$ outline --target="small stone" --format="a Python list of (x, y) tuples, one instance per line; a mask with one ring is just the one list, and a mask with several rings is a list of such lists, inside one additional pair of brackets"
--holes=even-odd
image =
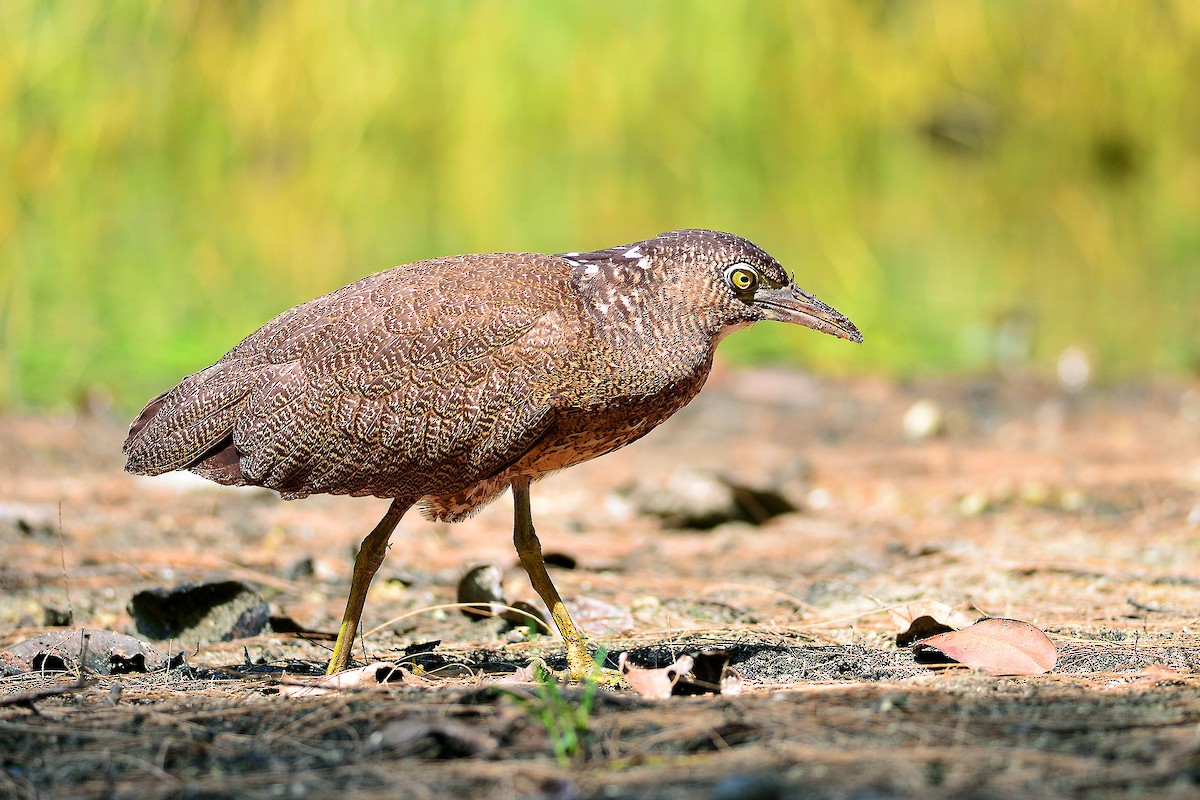
[(531, 629), (542, 635), (549, 634), (551, 630), (546, 615), (539, 607), (527, 602), (519, 600), (513, 602), (510, 608), (503, 609), (500, 616), (507, 622), (514, 626), (515, 631), (527, 631)]
[(660, 598), (652, 595), (640, 595), (633, 598), (630, 602), (630, 609), (635, 612), (650, 609), (656, 609), (662, 606)]
[(475, 620), (497, 616), (505, 602), (502, 584), (502, 572), (499, 567), (493, 564), (474, 566), (459, 580), (456, 596), (456, 602), (474, 604), (469, 608), (461, 609), (463, 614)]
[(989, 510), (991, 504), (988, 496), (985, 492), (979, 491), (974, 491), (963, 496), (958, 503), (959, 511), (963, 516), (970, 517), (974, 517), (979, 516)]
[(806, 505), (809, 509), (817, 511), (829, 510), (834, 504), (832, 493), (827, 489), (822, 487), (818, 487), (811, 490), (808, 494), (806, 500)]
[(904, 414), (902, 426), (905, 437), (912, 441), (923, 441), (938, 436), (945, 432), (945, 415), (941, 407), (937, 402), (930, 399), (922, 399), (913, 404)]
[(1200, 423), (1200, 390), (1194, 389), (1187, 389), (1180, 397), (1179, 405), (1180, 415), (1187, 421), (1191, 423)]
[(56, 506), (48, 503), (31, 503), (0, 501), (0, 537), (31, 538), (43, 541), (58, 541), (58, 512)]
[(1065, 349), (1060, 355), (1057, 361), (1057, 375), (1061, 387), (1069, 393), (1076, 393), (1086, 388), (1090, 378), (1090, 361), (1086, 353), (1079, 347), (1073, 346)]
[(47, 606), (43, 608), (43, 625), (50, 627), (73, 627), (73, 615), (71, 610), (54, 608)]
[(1065, 511), (1075, 513), (1083, 511), (1087, 504), (1087, 497), (1082, 491), (1075, 489), (1071, 489), (1063, 492), (1060, 498), (1060, 507)]
[(269, 619), (269, 609), (262, 597), (250, 586), (237, 580), (201, 584), (184, 584), (171, 589), (155, 589), (139, 592), (130, 599), (128, 610), (139, 633), (154, 640), (180, 640), (185, 642), (224, 641), (255, 636), (263, 631)]
[(284, 570), (283, 577), (288, 580), (294, 581), (298, 581), (314, 577), (316, 569), (314, 559), (310, 556), (305, 556), (296, 560)]
[(1039, 481), (1025, 481), (1020, 488), (1020, 498), (1022, 503), (1029, 506), (1042, 507), (1048, 505), (1052, 498), (1051, 491), (1047, 485)]
[(658, 518), (668, 527), (685, 529), (710, 530), (724, 523), (736, 521), (760, 525), (775, 516), (795, 511), (797, 506), (787, 496), (799, 493), (794, 484), (805, 479), (792, 468), (781, 471), (773, 482), (754, 485), (727, 477), (711, 470), (684, 467), (671, 473), (665, 482), (652, 478), (641, 478), (620, 491), (638, 513)]
[(776, 775), (768, 774), (735, 774), (721, 779), (714, 788), (711, 796), (713, 800), (778, 800), (785, 796), (785, 787)]
[(730, 487), (711, 472), (687, 468), (674, 471), (663, 484), (648, 478), (641, 479), (628, 490), (628, 496), (639, 513), (661, 519), (669, 527), (708, 529), (737, 516), (736, 500)]

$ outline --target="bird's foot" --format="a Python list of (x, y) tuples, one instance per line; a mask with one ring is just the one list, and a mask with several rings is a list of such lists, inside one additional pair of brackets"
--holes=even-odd
[(585, 683), (589, 682), (609, 688), (621, 688), (627, 685), (621, 672), (607, 667), (600, 667), (593, 665), (593, 669), (580, 677), (573, 673), (570, 669), (554, 670), (544, 667), (547, 674), (553, 677), (556, 682), (564, 684), (569, 683)]
[(590, 681), (600, 685), (615, 687), (625, 685), (621, 672), (603, 666), (605, 653), (602, 649), (594, 656), (583, 641), (568, 641), (567, 646), (567, 655), (568, 669), (561, 673), (556, 673), (556, 677), (567, 682), (585, 682)]

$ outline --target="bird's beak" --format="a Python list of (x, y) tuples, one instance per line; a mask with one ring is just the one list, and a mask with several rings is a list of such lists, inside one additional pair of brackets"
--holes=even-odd
[(763, 310), (768, 319), (802, 325), (821, 332), (861, 344), (864, 338), (855, 325), (846, 317), (835, 309), (793, 285), (789, 285), (775, 289), (759, 289), (753, 302)]

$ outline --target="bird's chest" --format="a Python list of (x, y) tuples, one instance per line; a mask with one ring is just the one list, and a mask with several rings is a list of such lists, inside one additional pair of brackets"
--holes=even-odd
[(557, 470), (612, 452), (644, 436), (683, 407), (699, 392), (707, 376), (705, 370), (686, 379), (673, 382), (650, 395), (614, 397), (605, 403), (583, 407), (562, 409), (551, 433), (525, 464), (531, 473), (540, 474)]

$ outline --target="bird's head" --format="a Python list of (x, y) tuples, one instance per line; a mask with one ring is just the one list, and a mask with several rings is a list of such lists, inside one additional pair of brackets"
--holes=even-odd
[(631, 289), (642, 291), (654, 285), (670, 294), (681, 313), (689, 312), (711, 319), (717, 336), (758, 321), (771, 320), (798, 324), (847, 340), (861, 343), (864, 339), (855, 325), (844, 315), (797, 286), (776, 259), (748, 240), (730, 233), (701, 229), (670, 231), (641, 242), (589, 253), (565, 253), (562, 257), (581, 270), (585, 278), (593, 278), (616, 296)]

